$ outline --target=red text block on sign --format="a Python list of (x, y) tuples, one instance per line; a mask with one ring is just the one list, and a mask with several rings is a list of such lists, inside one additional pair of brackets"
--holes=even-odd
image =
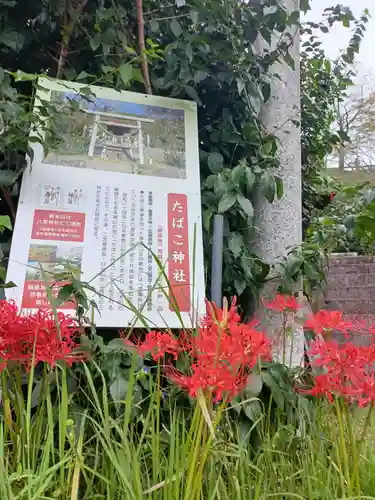
[(35, 209), (34, 214), (31, 239), (76, 242), (84, 242), (85, 214), (83, 213)]
[[(51, 306), (48, 296), (45, 283), (41, 280), (25, 280), (22, 302), (22, 309), (29, 309), (50, 308)], [(70, 283), (68, 282), (52, 282), (48, 284), (51, 286), (52, 296), (56, 298), (61, 287)], [(59, 305), (58, 309), (67, 309), (72, 310), (76, 308), (76, 304), (70, 301)]]
[(183, 194), (168, 193), (168, 278), (172, 289), (170, 293), (170, 310), (174, 310), (176, 305), (180, 312), (189, 312), (191, 308), (191, 302), (189, 252), (189, 242), (187, 196)]

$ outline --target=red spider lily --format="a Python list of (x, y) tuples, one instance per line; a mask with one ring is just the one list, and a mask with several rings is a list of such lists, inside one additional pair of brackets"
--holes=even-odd
[(14, 302), (2, 300), (0, 304), (0, 369), (4, 369), (9, 362), (14, 362), (22, 365), (26, 368), (30, 368), (33, 363), (46, 362), (53, 368), (57, 361), (64, 360), (69, 366), (75, 361), (82, 360), (82, 356), (76, 352), (78, 345), (75, 341), (79, 334), (79, 329), (76, 321), (60, 312), (55, 319), (53, 311), (39, 310), (33, 314), (21, 317)]
[(327, 396), (331, 402), (333, 399), (333, 395), (347, 399), (350, 401), (356, 401), (359, 405), (363, 406), (375, 401), (375, 346), (356, 346), (350, 342), (339, 344), (333, 341), (325, 341), (322, 337), (318, 337), (311, 345), (308, 354), (311, 360), (311, 366), (322, 371), (315, 378), (313, 388), (307, 392), (314, 396)]
[(192, 374), (187, 376), (170, 366), (166, 369), (166, 374), (171, 381), (188, 392), (191, 397), (197, 397), (200, 391), (204, 393), (212, 393), (215, 401), (219, 401), (226, 397), (230, 400), (239, 392), (245, 388), (246, 384), (246, 372), (242, 369), (235, 373), (230, 366), (207, 366), (199, 364), (193, 364), (191, 368)]
[(204, 324), (211, 324), (213, 321), (220, 324), (225, 328), (232, 323), (238, 323), (240, 320), (240, 316), (237, 312), (236, 305), (237, 299), (235, 296), (232, 300), (229, 310), (228, 311), (227, 302), (224, 303), (224, 307), (222, 309), (218, 308), (214, 302), (210, 302), (206, 299), (206, 315), (203, 319)]
[(294, 296), (287, 296), (278, 294), (273, 301), (268, 302), (263, 300), (263, 303), (265, 307), (271, 310), (281, 312), (294, 312), (298, 311), (301, 307), (297, 300)]
[(151, 353), (152, 356), (155, 361), (165, 356), (165, 354), (171, 354), (176, 360), (178, 357), (178, 353), (180, 346), (179, 342), (167, 333), (157, 332), (149, 332), (146, 336), (145, 341), (137, 345), (137, 349), (140, 355), (143, 356), (147, 353)]
[(148, 334), (144, 342), (140, 343), (136, 346), (140, 355), (150, 351), (156, 361), (166, 354), (170, 354), (176, 359), (179, 353), (187, 354), (191, 360), (191, 372), (187, 375), (178, 371), (169, 363), (165, 373), (172, 381), (186, 390), (195, 398), (200, 391), (211, 394), (216, 402), (226, 397), (231, 398), (243, 389), (247, 375), (255, 365), (259, 358), (271, 359), (271, 345), (264, 334), (255, 329), (255, 323), (245, 324), (239, 323), (239, 316), (235, 309), (235, 302), (233, 302), (229, 310), (224, 306), (223, 310), (207, 303), (207, 312), (196, 332), (185, 331), (179, 340), (174, 339), (168, 333), (152, 332)]
[(332, 332), (334, 330), (347, 334), (349, 331), (354, 329), (354, 325), (350, 322), (343, 319), (342, 312), (338, 311), (333, 311), (321, 310), (315, 314), (310, 316), (305, 323), (305, 328), (312, 330), (316, 334), (320, 334), (328, 332)]

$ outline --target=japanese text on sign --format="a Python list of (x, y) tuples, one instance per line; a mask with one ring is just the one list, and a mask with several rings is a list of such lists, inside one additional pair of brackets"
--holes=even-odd
[(100, 311), (104, 311), (106, 300), (110, 311), (125, 309), (127, 300), (139, 309), (151, 311), (155, 305), (152, 300), (156, 295), (154, 288), (154, 261), (151, 253), (147, 251), (146, 246), (152, 247), (154, 238), (153, 233), (154, 216), (153, 211), (153, 195), (151, 191), (135, 190), (123, 191), (116, 187), (102, 186), (97, 185), (96, 190), (96, 201), (98, 208), (95, 213), (94, 226), (94, 236), (100, 242), (101, 252), (101, 272), (99, 278), (99, 295), (98, 306)]
[[(51, 306), (49, 300), (45, 282), (41, 280), (25, 280), (24, 291), (22, 301), (22, 307), (26, 309), (41, 308), (47, 308)], [(61, 287), (69, 283), (67, 282), (60, 282), (56, 283), (51, 283), (51, 292), (53, 297), (56, 298)], [(59, 309), (71, 309), (76, 306), (70, 302), (59, 305)]]
[(187, 196), (183, 194), (176, 194), (168, 193), (168, 278), (171, 286), (170, 299), (170, 309), (173, 310), (177, 306), (180, 312), (188, 312), (191, 306), (190, 293), (190, 286), (188, 224)]
[(34, 216), (31, 239), (47, 240), (84, 242), (85, 214), (81, 213), (36, 209), (34, 212)]

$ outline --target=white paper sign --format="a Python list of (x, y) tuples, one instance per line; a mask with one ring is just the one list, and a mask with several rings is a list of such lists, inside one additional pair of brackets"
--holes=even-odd
[[(138, 309), (151, 327), (181, 327), (181, 321), (173, 309), (176, 302), (185, 326), (191, 326), (198, 312), (202, 311), (204, 292), (197, 116), (196, 103), (90, 86), (92, 94), (81, 94), (83, 86), (41, 78), (38, 98), (56, 103), (62, 114), (58, 124), (61, 142), (44, 156), (42, 145), (35, 144), (33, 166), (24, 173), (9, 262), (7, 279), (17, 284), (17, 288), (7, 290), (7, 298), (13, 299), (26, 312), (49, 306), (46, 288), (46, 276), (57, 294), (65, 273), (77, 272), (82, 281), (89, 283), (98, 292), (89, 296), (97, 303), (100, 313), (95, 315), (96, 325), (108, 327), (125, 327), (129, 324), (142, 325), (132, 307)], [(72, 303), (65, 303), (60, 309), (72, 310)], [(152, 248), (154, 256), (147, 249)]]

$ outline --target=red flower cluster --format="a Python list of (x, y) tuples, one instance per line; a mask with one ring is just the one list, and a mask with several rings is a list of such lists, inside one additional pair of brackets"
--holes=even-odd
[(269, 309), (274, 311), (283, 312), (294, 312), (298, 311), (301, 307), (297, 300), (294, 296), (289, 297), (284, 295), (278, 294), (273, 301), (267, 302), (269, 301), (263, 301), (264, 306)]
[(164, 357), (164, 355), (168, 353), (174, 356), (176, 360), (178, 356), (179, 342), (170, 335), (166, 333), (158, 332), (151, 332), (147, 334), (145, 341), (137, 346), (137, 349), (140, 355), (143, 356), (147, 353), (151, 353), (152, 357), (156, 361), (159, 359)]
[(367, 327), (363, 324), (356, 325), (344, 319), (343, 314), (339, 311), (330, 311), (322, 310), (309, 318), (305, 323), (305, 327), (313, 331), (316, 335), (316, 339), (312, 342), (308, 351), (311, 366), (319, 371), (314, 380), (314, 387), (307, 392), (314, 396), (325, 396), (333, 402), (333, 396), (346, 398), (348, 401), (355, 402), (363, 406), (375, 401), (375, 345), (363, 346), (357, 346), (348, 340), (340, 344), (332, 339), (332, 333), (335, 331), (344, 335), (344, 338), (348, 339), (350, 333), (356, 330), (364, 335), (373, 336), (373, 327)]
[(355, 346), (351, 341), (340, 345), (333, 341), (325, 341), (321, 336), (312, 343), (308, 353), (310, 357), (312, 366), (323, 371), (315, 377), (314, 387), (308, 392), (312, 395), (317, 396), (327, 396), (330, 401), (334, 400), (332, 395), (345, 397), (350, 401), (356, 401), (361, 407), (375, 401), (375, 346)]
[(322, 310), (314, 315), (310, 316), (305, 323), (305, 328), (312, 330), (317, 335), (321, 334), (325, 334), (331, 332), (334, 330), (345, 334), (347, 336), (349, 331), (354, 329), (354, 325), (350, 322), (344, 320), (342, 312), (338, 311), (332, 311)]
[(167, 363), (166, 374), (170, 380), (189, 392), (192, 397), (196, 397), (199, 391), (212, 394), (216, 402), (226, 397), (231, 398), (244, 388), (247, 376), (259, 358), (271, 359), (271, 345), (264, 334), (255, 329), (256, 324), (240, 324), (234, 300), (230, 308), (219, 309), (208, 302), (207, 307), (207, 313), (196, 332), (185, 332), (181, 339), (177, 340), (167, 333), (152, 332), (147, 335), (145, 341), (137, 345), (138, 352), (143, 355), (147, 352), (151, 353), (155, 361), (167, 354), (171, 354), (176, 360), (180, 353), (187, 354), (191, 360), (191, 374), (183, 374)]
[(78, 360), (82, 360), (82, 356), (74, 352), (78, 347), (75, 341), (79, 333), (77, 321), (61, 313), (57, 313), (57, 324), (53, 311), (39, 310), (34, 314), (23, 316), (19, 314), (16, 306), (13, 302), (2, 300), (0, 304), (0, 370), (5, 368), (8, 362), (14, 362), (30, 368), (34, 359), (34, 364), (45, 362), (54, 368), (56, 361), (63, 360), (69, 365)]

